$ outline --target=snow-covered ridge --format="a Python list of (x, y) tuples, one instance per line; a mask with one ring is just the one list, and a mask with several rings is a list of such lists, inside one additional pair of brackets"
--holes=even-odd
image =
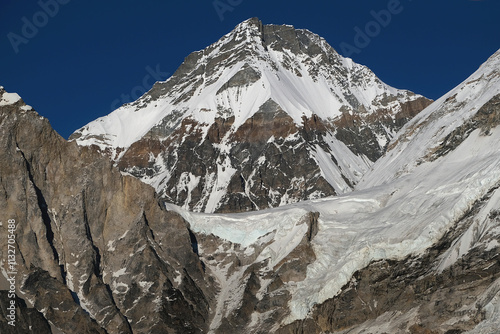
[(386, 155), (377, 161), (370, 172), (365, 175), (357, 188), (364, 189), (388, 182), (393, 179), (410, 172), (419, 164), (425, 161), (425, 157), (435, 149), (443, 140), (448, 135), (454, 130), (476, 114), (481, 107), (495, 96), (500, 94), (500, 49), (484, 63), (477, 71), (456, 87), (425, 109), (403, 127), (395, 137)]
[[(179, 212), (190, 224), (193, 231), (207, 235), (212, 234), (247, 248), (257, 243), (259, 238), (273, 232), (276, 238), (271, 244), (274, 248), (284, 240), (296, 239), (304, 235), (305, 230), (296, 228), (298, 220), (309, 212), (319, 212), (319, 232), (312, 241), (317, 260), (307, 267), (307, 276), (305, 280), (286, 286), (293, 296), (289, 305), (291, 313), (286, 322), (305, 318), (313, 306), (335, 296), (349, 280), (354, 272), (363, 268), (373, 261), (383, 259), (401, 259), (411, 254), (421, 254), (439, 240), (471, 207), (478, 199), (483, 197), (490, 189), (500, 184), (500, 155), (494, 144), (500, 140), (500, 129), (495, 129), (490, 136), (481, 136), (476, 131), (456, 150), (437, 162), (420, 166), (412, 174), (386, 185), (337, 197), (302, 202), (259, 212), (227, 215), (192, 213), (170, 204), (167, 209)], [(271, 262), (275, 263), (277, 252), (267, 252)], [(498, 205), (498, 196), (494, 196), (488, 207)], [(476, 147), (485, 148), (479, 151)], [(462, 250), (462, 256), (467, 250)]]
[[(290, 26), (264, 25), (256, 18), (242, 23), (219, 40), (203, 50), (192, 53), (168, 80), (156, 83), (151, 90), (133, 103), (127, 104), (79, 129), (70, 138), (80, 145), (95, 145), (112, 159), (121, 170), (155, 187), (157, 193), (168, 201), (194, 211), (203, 212), (258, 210), (307, 199), (313, 199), (350, 191), (372, 164), (383, 153), (386, 144), (400, 125), (430, 102), (422, 96), (386, 85), (368, 68), (338, 54), (323, 38), (306, 30), (297, 30)], [(298, 155), (308, 167), (301, 169), (293, 164)], [(258, 137), (263, 135), (268, 145), (258, 144)], [(293, 151), (280, 163), (276, 157)], [(249, 131), (255, 134), (248, 138)]]
[[(3, 86), (0, 86), (0, 106), (6, 106), (15, 104), (19, 102), (20, 101), (22, 101), (20, 96), (16, 93), (10, 93), (6, 92)], [(32, 110), (32, 107), (23, 103), (20, 107), (21, 110), (25, 111)]]

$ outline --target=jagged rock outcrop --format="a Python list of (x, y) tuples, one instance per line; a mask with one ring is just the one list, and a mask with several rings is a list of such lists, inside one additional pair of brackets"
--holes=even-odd
[(381, 82), (369, 69), (341, 56), (320, 37), (308, 31), (290, 26), (264, 25), (256, 17), (239, 24), (234, 30), (204, 50), (191, 53), (168, 81), (156, 83), (151, 90), (135, 102), (126, 105), (76, 131), (70, 138), (81, 145), (92, 146), (111, 157), (122, 171), (135, 176), (152, 185), (164, 200), (198, 212), (238, 212), (264, 209), (306, 200), (341, 194), (352, 190), (361, 177), (384, 152), (393, 135), (409, 120), (432, 102), (409, 91), (395, 89)]
[[(500, 218), (500, 156), (497, 148), (500, 135), (498, 124), (498, 95), (500, 91), (500, 50), (467, 80), (410, 121), (391, 144), (388, 153), (378, 160), (359, 185), (359, 190), (333, 198), (305, 202), (249, 215), (194, 215), (179, 208), (174, 209), (188, 219), (202, 242), (201, 255), (224, 289), (219, 292), (218, 314), (211, 323), (212, 333), (228, 332), (300, 334), (309, 333), (406, 333), (449, 334), (454, 333), (489, 334), (498, 332), (500, 311)], [(245, 262), (248, 256), (257, 250), (257, 254), (265, 254), (272, 267), (283, 259), (294, 267), (293, 254), (300, 253), (303, 261), (299, 268), (280, 276), (280, 280), (266, 273), (266, 268), (257, 261)], [(306, 217), (308, 212), (317, 212), (314, 238), (304, 237), (310, 233), (298, 228), (299, 217)], [(231, 247), (218, 248), (212, 235), (231, 242)], [(263, 305), (279, 305), (281, 312), (274, 312)], [(308, 241), (302, 249), (297, 242), (299, 236)], [(277, 273), (289, 267), (285, 265), (268, 273)]]
[[(488, 135), (491, 129), (499, 125), (500, 123), (500, 94), (495, 96), (478, 110), (476, 114), (472, 116), (469, 120), (446, 136), (439, 146), (433, 149), (423, 160), (435, 160), (453, 150), (461, 144), (474, 130), (479, 129), (483, 135)], [(452, 96), (448, 101), (455, 99)]]
[[(65, 333), (160, 333), (171, 332), (200, 333), (206, 329), (214, 296), (209, 279), (205, 278), (203, 266), (193, 249), (188, 224), (176, 213), (164, 211), (156, 196), (154, 189), (131, 177), (123, 177), (107, 158), (88, 148), (69, 143), (52, 130), (48, 121), (26, 106), (19, 98), (15, 103), (0, 105), (0, 209), (2, 216), (16, 221), (17, 228), (15, 232), (17, 269), (16, 282), (17, 295), (43, 314), (42, 318), (19, 302), (20, 309), (17, 320), (30, 319), (41, 324), (39, 330), (43, 332), (43, 318)], [(7, 237), (0, 240), (0, 256), (5, 262), (7, 251)], [(30, 320), (17, 328), (23, 328)]]

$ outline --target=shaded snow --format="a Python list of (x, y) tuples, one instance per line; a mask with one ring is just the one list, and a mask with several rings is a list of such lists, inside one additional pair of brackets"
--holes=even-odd
[[(498, 53), (462, 84), (424, 110), (404, 127), (392, 142), (394, 147), (361, 178), (370, 165), (364, 158), (351, 158), (333, 164), (326, 151), (317, 145), (315, 156), (324, 177), (342, 193), (345, 188), (339, 170), (350, 169), (352, 180), (361, 180), (355, 192), (337, 197), (306, 201), (272, 209), (240, 214), (203, 214), (189, 212), (175, 205), (167, 204), (167, 209), (179, 212), (189, 223), (193, 232), (214, 235), (242, 246), (247, 254), (251, 254), (256, 243), (265, 236), (271, 238), (259, 258), (269, 258), (271, 264), (276, 264), (295, 248), (307, 231), (307, 226), (300, 221), (310, 212), (319, 212), (319, 231), (311, 242), (317, 259), (308, 266), (304, 281), (286, 285), (292, 296), (288, 306), (291, 312), (285, 322), (306, 318), (313, 306), (335, 296), (355, 272), (380, 259), (401, 259), (411, 254), (421, 254), (436, 242), (469, 211), (476, 201), (500, 184), (500, 128), (493, 129), (489, 136), (482, 136), (477, 129), (455, 150), (433, 162), (425, 161), (424, 157), (441, 143), (446, 136), (472, 116), (485, 103), (500, 92), (500, 53)], [(261, 73), (261, 79), (243, 88), (230, 88), (216, 94), (223, 85), (246, 64), (241, 62), (230, 68), (219, 69), (217, 80), (201, 86), (188, 101), (173, 106), (174, 97), (166, 96), (140, 110), (133, 104), (123, 106), (111, 114), (89, 124), (80, 131), (84, 136), (77, 141), (81, 145), (97, 144), (102, 146), (127, 147), (141, 137), (164, 117), (176, 109), (204, 124), (212, 124), (219, 108), (233, 110), (236, 128), (255, 113), (264, 102), (272, 98), (297, 122), (314, 113), (325, 119), (338, 116), (340, 107), (346, 104), (343, 91), (326, 77), (312, 78), (303, 62), (298, 61), (296, 67), (301, 77), (280, 66), (285, 53), (272, 50), (264, 54), (257, 44), (257, 51), (271, 62), (256, 62), (249, 64)], [(496, 191), (476, 221), (443, 257), (440, 270), (452, 264), (475, 245), (483, 229), (488, 229), (486, 215), (492, 207), (500, 206), (500, 191)], [(221, 271), (213, 271), (221, 285), (215, 319), (210, 329), (215, 329), (227, 311), (237, 307), (241, 293), (243, 267), (229, 278)], [(398, 94), (402, 92), (372, 79), (349, 90), (369, 110), (373, 109), (373, 101), (382, 94)], [(234, 171), (225, 161), (221, 161), (217, 177), (213, 179), (215, 189), (210, 195), (206, 211), (214, 211)], [(482, 297), (487, 311), (487, 320), (470, 333), (488, 333), (487, 328), (499, 313), (499, 287), (494, 287)], [(341, 57), (342, 63), (354, 73), (365, 68)], [(348, 149), (332, 142), (331, 151)], [(113, 283), (113, 292), (118, 293), (117, 288), (129, 288), (119, 283)], [(189, 178), (183, 185), (188, 188), (196, 183)], [(103, 135), (105, 140), (97, 140), (94, 135)], [(232, 300), (230, 308), (222, 302)], [(275, 64), (277, 69), (273, 69), (269, 64)]]
[(485, 334), (498, 333), (499, 326), (498, 319), (500, 319), (500, 280), (496, 280), (487, 291), (480, 296), (478, 303), (480, 305), (484, 308), (485, 312), (484, 315), (485, 319), (481, 322), (472, 330), (465, 332), (467, 334)]
[(387, 152), (385, 156), (377, 161), (371, 172), (366, 173), (356, 189), (365, 189), (388, 182), (404, 174), (410, 173), (423, 159), (429, 153), (443, 141), (445, 137), (468, 119), (475, 115), (483, 105), (500, 92), (500, 52), (497, 52), (473, 74), (462, 83), (426, 108), (406, 124), (393, 139), (392, 143), (396, 145)]

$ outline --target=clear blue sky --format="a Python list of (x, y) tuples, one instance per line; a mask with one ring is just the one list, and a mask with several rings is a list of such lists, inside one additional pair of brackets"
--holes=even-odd
[[(500, 0), (473, 0), (369, 0), (329, 1), (217, 0), (152, 1), (124, 0), (119, 1), (71, 0), (0, 0), (0, 83), (7, 91), (18, 93), (43, 116), (47, 117), (53, 126), (62, 136), (67, 137), (76, 129), (97, 118), (111, 112), (112, 108), (150, 88), (155, 78), (166, 79), (166, 74), (172, 74), (190, 52), (204, 48), (230, 31), (240, 22), (251, 17), (258, 17), (266, 24), (288, 24), (307, 29), (325, 38), (336, 50), (345, 55), (350, 51), (347, 45), (355, 47), (357, 52), (349, 54), (354, 61), (368, 66), (384, 81), (394, 87), (408, 89), (434, 99), (438, 98), (463, 80), (500, 47)], [(367, 28), (369, 41), (358, 36), (359, 31), (366, 33)]]

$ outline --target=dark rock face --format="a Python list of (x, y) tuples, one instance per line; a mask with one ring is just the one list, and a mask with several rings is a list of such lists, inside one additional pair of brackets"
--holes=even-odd
[[(351, 151), (357, 155), (364, 155), (374, 162), (380, 158), (386, 152), (389, 143), (392, 139), (392, 134), (396, 133), (405, 124), (433, 102), (425, 98), (421, 97), (403, 104), (401, 111), (393, 115), (389, 114), (386, 110), (381, 110), (377, 113), (373, 114), (362, 114), (364, 113), (353, 114), (345, 113), (333, 122), (336, 130), (335, 134), (336, 138), (344, 143)], [(378, 138), (384, 138), (385, 145), (381, 145)], [(386, 103), (391, 102), (388, 99)]]
[[(290, 116), (271, 100), (261, 106), (260, 110), (232, 133), (234, 117), (216, 119), (204, 138), (201, 131), (192, 131), (201, 124), (188, 118), (183, 120), (178, 130), (171, 132), (166, 140), (148, 134), (132, 145), (118, 162), (118, 168), (148, 182), (160, 183), (160, 196), (168, 202), (201, 212), (239, 212), (269, 208), (305, 200), (335, 195), (339, 193), (326, 179), (314, 156), (319, 146), (343, 176), (340, 182), (345, 184), (343, 191), (353, 188), (357, 180), (352, 170), (346, 170), (337, 161), (345, 158), (334, 153), (328, 143), (328, 137), (335, 137), (358, 156), (365, 156), (373, 162), (385, 152), (386, 146), (381, 146), (376, 136), (385, 136), (387, 143), (390, 139), (387, 128), (394, 132), (431, 102), (423, 98), (405, 104), (402, 112), (390, 117), (381, 110), (380, 115), (352, 116), (347, 113), (337, 120), (325, 121), (314, 115), (309, 119), (304, 117), (302, 126), (296, 125)], [(211, 195), (218, 191), (222, 192), (214, 204)], [(230, 179), (221, 179), (226, 173)], [(230, 147), (220, 145), (224, 142)], [(159, 132), (156, 127), (153, 132)]]
[(285, 286), (304, 279), (309, 264), (313, 262), (316, 258), (311, 242), (314, 238), (318, 230), (318, 213), (307, 213), (298, 224), (305, 227), (303, 237), (293, 250), (276, 263), (271, 263), (269, 257), (262, 257), (263, 251), (272, 241), (264, 242), (253, 246), (254, 251), (250, 253), (238, 245), (220, 239), (212, 235), (200, 235), (198, 239), (202, 251), (200, 255), (207, 267), (207, 273), (211, 273), (216, 279), (216, 286), (219, 286), (219, 299), (215, 310), (215, 314), (210, 328), (212, 333), (273, 333), (278, 325), (288, 313), (288, 303), (291, 297)]
[[(16, 221), (16, 259), (18, 263), (16, 281), (18, 296), (30, 302), (38, 312), (19, 301), (18, 320), (24, 323), (17, 328), (22, 331), (29, 324), (37, 325), (37, 331), (48, 334), (47, 320), (64, 333), (162, 333), (169, 332), (200, 333), (206, 330), (213, 298), (213, 293), (197, 254), (193, 250), (188, 225), (179, 215), (162, 209), (153, 189), (134, 178), (121, 176), (108, 159), (90, 149), (67, 142), (52, 130), (47, 120), (25, 107), (23, 101), (0, 107), (0, 210), (3, 216)], [(0, 243), (2, 258), (6, 258), (7, 238), (1, 238)]]
[[(290, 313), (291, 288), (306, 278), (309, 266), (317, 260), (314, 243), (320, 230), (320, 212), (294, 211), (293, 221), (282, 230), (271, 230), (247, 247), (224, 240), (210, 234), (194, 233), (186, 220), (177, 213), (163, 209), (153, 188), (132, 177), (123, 176), (110, 161), (92, 149), (66, 142), (52, 130), (47, 120), (27, 108), (21, 100), (13, 104), (0, 107), (0, 210), (5, 216), (16, 220), (17, 287), (16, 312), (18, 327), (13, 331), (0, 319), (1, 333), (25, 333), (31, 326), (42, 333), (134, 333), (371, 333), (384, 324), (389, 332), (440, 334), (460, 333), (474, 328), (487, 318), (488, 304), (500, 294), (500, 233), (500, 211), (492, 204), (500, 186), (496, 185), (470, 208), (444, 236), (423, 255), (397, 260), (386, 259), (374, 262), (356, 272), (338, 295), (314, 307), (307, 318), (287, 325), (283, 323)], [(232, 193), (258, 192), (259, 188), (248, 182), (255, 170), (262, 168), (261, 184), (287, 185), (285, 177), (271, 173), (274, 164), (287, 174), (299, 169), (304, 173), (317, 173), (305, 152), (320, 147), (326, 152), (328, 148), (321, 139), (327, 137), (332, 125), (316, 117), (304, 118), (302, 127), (298, 127), (274, 102), (270, 101), (236, 132), (228, 131), (235, 120), (221, 118), (208, 129), (206, 146), (195, 144), (198, 132), (172, 131), (173, 138), (182, 138), (186, 150), (174, 150), (167, 141), (148, 139), (146, 151), (139, 144), (134, 148), (140, 153), (127, 158), (146, 165), (150, 161), (146, 157), (152, 149), (160, 156), (166, 149), (178, 154), (177, 162), (186, 171), (193, 171), (192, 160), (201, 174), (219, 169), (200, 158), (193, 160), (193, 155), (216, 154), (236, 168), (228, 183)], [(448, 265), (446, 257), (460, 247), (458, 241), (475, 226), (480, 212), (491, 228), (477, 233), (477, 245)], [(482, 107), (478, 113), (482, 127), (492, 130), (496, 124), (496, 97)], [(288, 141), (293, 143), (293, 158), (298, 167), (280, 161), (289, 154), (283, 148)], [(236, 145), (209, 153), (228, 135)], [(6, 315), (5, 291), (0, 291), (0, 315)], [(0, 240), (0, 256), (5, 259), (6, 237)], [(180, 128), (187, 129), (195, 124), (186, 118)], [(253, 205), (259, 205), (257, 198), (247, 196)], [(204, 215), (221, 219), (226, 215)], [(271, 160), (271, 165), (256, 162)]]
[[(31, 296), (47, 296), (49, 297), (35, 299), (35, 308), (39, 310), (45, 310), (45, 317), (52, 322), (57, 324), (58, 329), (66, 333), (76, 332), (75, 330), (86, 333), (92, 333), (99, 334), (107, 332), (97, 324), (89, 315), (86, 311), (81, 308), (75, 300), (76, 298), (63, 282), (58, 281), (56, 278), (50, 276), (48, 272), (41, 269), (32, 270), (21, 288)], [(122, 325), (117, 328), (121, 332), (130, 332), (130, 329)], [(63, 312), (71, 314), (71, 319), (64, 315)], [(105, 307), (109, 305), (97, 305)]]
[[(305, 119), (305, 126), (301, 128), (296, 126), (291, 118), (274, 101), (270, 100), (260, 110), (233, 133), (229, 133), (235, 118), (218, 118), (208, 130), (207, 136), (203, 139), (201, 133), (187, 130), (198, 125), (195, 121), (187, 119), (183, 121), (180, 129), (174, 132), (168, 140), (160, 141), (148, 137), (135, 143), (125, 154), (118, 164), (119, 168), (139, 178), (153, 176), (161, 172), (162, 166), (154, 163), (158, 160), (163, 161), (165, 168), (175, 174), (162, 187), (160, 194), (166, 201), (200, 211), (236, 212), (267, 208), (290, 202), (336, 194), (335, 190), (323, 177), (320, 169), (312, 157), (311, 152), (316, 144), (322, 144), (322, 136), (326, 134), (326, 126), (318, 119), (311, 121)], [(221, 185), (216, 182), (226, 173), (226, 168), (231, 171), (225, 185), (224, 194), (218, 201), (218, 206), (207, 209), (210, 201), (210, 196)], [(230, 149), (225, 149), (218, 146), (224, 137), (229, 135)], [(157, 155), (155, 160), (150, 159), (150, 154)], [(323, 143), (325, 150), (329, 151), (328, 147)]]
[(218, 95), (223, 91), (229, 88), (234, 87), (238, 87), (251, 84), (256, 82), (261, 76), (259, 72), (258, 72), (247, 64), (245, 64), (242, 69), (229, 79), (226, 84), (221, 87), (217, 92)]
[(52, 332), (49, 324), (42, 314), (35, 309), (27, 306), (24, 300), (16, 297), (15, 302), (16, 309), (15, 311), (16, 317), (15, 326), (9, 325), (7, 317), (11, 312), (7, 309), (10, 305), (10, 299), (7, 291), (0, 290), (0, 329), (1, 333), (16, 334), (24, 334), (36, 329), (36, 333), (45, 334), (52, 334)]

